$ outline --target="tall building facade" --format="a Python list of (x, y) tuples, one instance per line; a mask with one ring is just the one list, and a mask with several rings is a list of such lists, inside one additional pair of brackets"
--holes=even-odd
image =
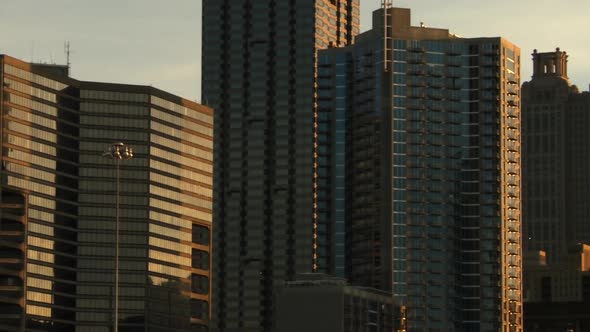
[[(326, 142), (326, 163), (335, 168), (334, 175), (346, 174), (342, 182), (337, 178), (326, 187), (319, 187), (340, 200), (335, 206), (335, 224), (344, 223), (346, 231), (346, 273), (353, 285), (363, 285), (392, 291), (394, 297), (407, 307), (407, 326), (409, 331), (522, 331), (522, 282), (520, 216), (520, 49), (503, 38), (461, 38), (444, 29), (410, 26), (410, 9), (386, 8), (374, 12), (372, 30), (358, 36), (354, 46), (320, 51), (318, 67), (318, 93), (320, 140)], [(340, 205), (344, 207), (343, 215), (337, 214)]]
[(581, 92), (569, 81), (567, 64), (568, 54), (558, 49), (553, 52), (540, 53), (535, 50), (533, 54), (533, 75), (532, 80), (523, 84), (523, 158), (524, 215), (523, 224), (525, 250), (545, 250), (550, 265), (559, 263), (567, 252), (568, 247), (577, 243), (590, 243), (590, 227), (587, 222), (590, 217), (590, 177), (587, 170), (590, 165), (590, 136), (586, 127), (590, 122), (590, 92)]
[(326, 176), (318, 165), (317, 123), (318, 119), (316, 100), (316, 50), (333, 45), (349, 45), (359, 28), (359, 0), (303, 0), (299, 1), (257, 0), (203, 0), (203, 102), (215, 109), (215, 171), (214, 244), (215, 248), (214, 283), (214, 328), (219, 331), (269, 331), (273, 323), (273, 293), (276, 282), (293, 279), (296, 274), (315, 271), (332, 272), (336, 264), (332, 261), (335, 231), (322, 219), (328, 198), (318, 191), (318, 183)]
[[(0, 186), (2, 205), (9, 204), (15, 195), (23, 198), (19, 214), (13, 214), (2, 208), (2, 230), (11, 232), (11, 236), (2, 237), (2, 281), (1, 316), (10, 315), (11, 319), (0, 319), (3, 329), (11, 331), (48, 331), (53, 329), (74, 330), (76, 298), (76, 267), (78, 163), (77, 156), (78, 139), (77, 116), (73, 82), (64, 76), (68, 68), (53, 66), (33, 66), (5, 56), (0, 56), (1, 111), (1, 153)], [(63, 79), (50, 79), (58, 75)]]
[(11, 259), (0, 259), (1, 279), (0, 287), (7, 296), (0, 297), (1, 315), (10, 315), (10, 320), (1, 320), (8, 331), (111, 331), (113, 327), (115, 263), (115, 223), (117, 191), (117, 176), (114, 162), (101, 156), (111, 143), (120, 141), (135, 149), (134, 158), (120, 162), (120, 239), (119, 326), (125, 331), (207, 331), (210, 314), (210, 284), (212, 212), (213, 112), (208, 108), (150, 87), (78, 81), (67, 77), (67, 67), (29, 64), (3, 55), (0, 59), (2, 90), (2, 154), (1, 185), (3, 210), (0, 232), (7, 232), (0, 243), (0, 252)]

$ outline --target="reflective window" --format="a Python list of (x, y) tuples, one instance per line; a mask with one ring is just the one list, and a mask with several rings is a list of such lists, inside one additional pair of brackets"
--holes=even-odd
[(149, 229), (150, 233), (157, 234), (159, 235), (177, 239), (181, 241), (191, 242), (191, 233), (176, 229), (174, 229), (153, 224), (149, 224)]
[(32, 315), (38, 316), (51, 317), (51, 308), (38, 306), (36, 305), (27, 304), (26, 309), (27, 314)]
[(57, 103), (57, 99), (55, 94), (48, 91), (33, 87), (29, 85), (8, 78), (4, 78), (8, 88), (21, 92), (32, 96), (46, 100), (53, 103)]
[(44, 194), (50, 196), (55, 196), (56, 190), (55, 186), (49, 186), (23, 179), (12, 176), (8, 176), (7, 183), (8, 185), (27, 190)]
[(46, 276), (50, 277), (54, 277), (54, 273), (52, 268), (45, 266), (29, 263), (27, 263), (27, 272), (33, 274), (37, 274)]
[(18, 146), (24, 148), (43, 153), (55, 156), (56, 154), (56, 148), (48, 145), (33, 141), (29, 139), (21, 137), (8, 134), (6, 143)]
[(209, 228), (197, 224), (193, 224), (192, 227), (192, 242), (206, 246), (210, 244), (210, 232)]
[(27, 277), (27, 287), (44, 289), (48, 290), (52, 290), (53, 284), (53, 282), (49, 280), (36, 278), (32, 277)]
[[(56, 161), (54, 160), (35, 155), (31, 153), (11, 148), (7, 152), (7, 157), (11, 158), (25, 162), (42, 166), (51, 169), (55, 169), (56, 165)], [(9, 136), (9, 141), (14, 142), (18, 141), (24, 145), (28, 144), (23, 139), (12, 136)]]
[(209, 268), (210, 263), (209, 254), (208, 252), (196, 249), (192, 249), (192, 267), (195, 268), (203, 270), (208, 270)]
[(195, 293), (202, 294), (208, 294), (209, 290), (209, 278), (205, 276), (193, 274), (192, 276), (191, 274), (191, 291)]
[(169, 177), (156, 173), (152, 172), (150, 177), (152, 181), (160, 183), (184, 191), (193, 193), (210, 198), (212, 197), (213, 193), (212, 189), (205, 187), (201, 185), (192, 183), (185, 180), (178, 179)]
[(31, 137), (35, 137), (49, 142), (56, 143), (57, 139), (57, 134), (37, 129), (27, 125), (17, 122), (13, 121), (9, 121), (7, 125), (7, 129), (26, 135)]
[(5, 107), (5, 114), (12, 117), (32, 123), (51, 129), (56, 129), (56, 122), (55, 120), (44, 117), (25, 111), (12, 107)]
[(149, 108), (142, 106), (126, 104), (117, 104), (93, 102), (80, 102), (80, 111), (85, 112), (106, 113), (120, 115), (125, 114), (123, 115), (149, 116)]
[(54, 248), (54, 241), (29, 235), (28, 238), (27, 242), (29, 246), (31, 246), (43, 248), (51, 250), (55, 249)]
[(212, 221), (212, 212), (206, 212), (187, 207), (153, 198), (150, 198), (150, 206), (156, 208), (161, 209), (167, 211), (173, 211), (176, 213), (199, 219), (210, 222)]
[(148, 141), (148, 133), (144, 132), (134, 131), (116, 131), (103, 129), (80, 128), (80, 138), (103, 138), (108, 137), (115, 141), (118, 140), (126, 141), (130, 140), (143, 141)]
[(191, 262), (191, 258), (181, 256), (177, 254), (172, 254), (166, 253), (159, 251), (149, 249), (149, 258), (152, 259), (162, 261), (167, 263), (179, 265), (184, 266), (190, 266)]
[[(191, 228), (192, 221), (184, 219), (157, 212), (153, 211), (150, 211), (149, 214), (150, 219), (154, 220), (174, 226), (189, 229)], [(170, 211), (173, 212), (175, 211)]]
[(181, 193), (150, 184), (150, 194), (156, 195), (181, 202), (207, 209), (212, 209), (212, 201), (207, 200)]
[(4, 164), (7, 171), (33, 178), (43, 180), (49, 182), (55, 182), (56, 175), (53, 173), (51, 173), (37, 169), (32, 168), (28, 166), (8, 162)]
[(139, 102), (148, 103), (149, 99), (147, 94), (129, 93), (124, 92), (108, 91), (84, 90), (80, 90), (80, 97), (84, 99), (94, 99), (116, 101)]
[(190, 277), (191, 273), (190, 271), (185, 270), (169, 266), (153, 263), (149, 263), (149, 267), (148, 268), (150, 272), (152, 272), (186, 279)]
[[(209, 173), (210, 174), (204, 174), (185, 168), (172, 165), (153, 159), (150, 160), (150, 167), (178, 176), (206, 184), (212, 185), (212, 176), (213, 166), (210, 164), (181, 156), (176, 155), (173, 153), (156, 148), (151, 148), (153, 155), (176, 162), (179, 162), (184, 165)], [(167, 158), (169, 157), (174, 157), (171, 159)]]
[(181, 143), (180, 142), (165, 138), (159, 135), (151, 134), (151, 142), (163, 146), (180, 151), (180, 152), (192, 155), (196, 157), (211, 161), (212, 161), (213, 155), (212, 151), (207, 151), (197, 147)]
[(37, 101), (32, 100), (28, 98), (13, 94), (8, 94), (6, 101), (21, 106), (31, 109), (54, 116), (57, 116), (57, 108)]
[(209, 316), (209, 306), (208, 302), (201, 300), (197, 300), (193, 299), (192, 301), (191, 299), (191, 316), (200, 319), (207, 320)]
[(68, 87), (68, 85), (47, 78), (12, 66), (5, 63), (4, 68), (5, 73), (25, 80), (56, 90), (62, 90)]
[(144, 129), (148, 129), (148, 119), (123, 118), (119, 116), (118, 117), (110, 116), (91, 116), (81, 115), (80, 118), (80, 125), (95, 125), (100, 124), (101, 126), (118, 127), (140, 128)]
[[(173, 137), (205, 147), (209, 149), (213, 149), (213, 141), (210, 134), (208, 138), (204, 138), (179, 129), (170, 127), (155, 121), (151, 121), (151, 129)], [(188, 121), (184, 121), (185, 125)]]
[(187, 116), (206, 123), (211, 124), (213, 123), (213, 116), (194, 110), (188, 108), (165, 100), (155, 96), (151, 96), (151, 103), (171, 111), (173, 111), (181, 115)]
[(151, 236), (149, 239), (149, 245), (151, 246), (158, 247), (169, 250), (187, 254), (191, 254), (191, 247), (188, 245), (177, 242), (162, 239)]
[(42, 262), (49, 263), (53, 263), (55, 262), (55, 258), (53, 254), (48, 253), (29, 249), (27, 252), (27, 258), (31, 260), (41, 261)]

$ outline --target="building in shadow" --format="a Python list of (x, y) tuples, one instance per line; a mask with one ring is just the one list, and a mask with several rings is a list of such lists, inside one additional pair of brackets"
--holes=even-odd
[(590, 330), (590, 246), (583, 244), (577, 244), (569, 247), (565, 255), (560, 262), (548, 264), (544, 252), (531, 252), (526, 254), (524, 276), (524, 320), (525, 332), (556, 332), (560, 331), (581, 332)]
[(558, 48), (554, 51), (541, 53), (536, 51), (532, 54), (534, 71), (531, 81), (524, 83), (522, 88), (523, 102), (522, 120), (523, 124), (523, 198), (523, 218), (524, 248), (528, 251), (545, 250), (549, 264), (561, 261), (566, 256), (569, 247), (577, 243), (590, 243), (590, 194), (590, 133), (588, 129), (590, 122), (590, 92), (582, 92), (568, 80), (568, 54)]

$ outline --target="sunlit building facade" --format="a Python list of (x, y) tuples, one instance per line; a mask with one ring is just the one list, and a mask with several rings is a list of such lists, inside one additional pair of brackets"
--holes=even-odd
[[(13, 331), (62, 329), (72, 331), (75, 318), (76, 242), (78, 170), (77, 147), (76, 102), (72, 94), (72, 82), (67, 79), (54, 80), (41, 73), (54, 71), (54, 77), (67, 70), (63, 67), (33, 66), (5, 56), (0, 56), (1, 111), (1, 135), (2, 145), (0, 183), (2, 206), (0, 250), (3, 257), (0, 261), (0, 288), (4, 288), (0, 301), (0, 324), (3, 330)], [(15, 196), (19, 197), (21, 211), (17, 214), (5, 208), (15, 200)]]
[(333, 250), (335, 231), (324, 216), (329, 212), (325, 207), (330, 198), (318, 190), (317, 183), (327, 176), (324, 170), (319, 169), (318, 152), (321, 144), (317, 140), (316, 54), (319, 49), (350, 44), (359, 29), (359, 0), (252, 1), (248, 0), (203, 0), (203, 84), (202, 102), (215, 109), (215, 173), (214, 244), (215, 248), (213, 326), (218, 331), (268, 331), (272, 329), (274, 311), (273, 298), (275, 283), (293, 279), (296, 274), (316, 271), (332, 273), (335, 269)]
[(114, 217), (116, 179), (113, 160), (100, 157), (108, 143), (121, 141), (134, 148), (134, 158), (121, 162), (120, 187), (121, 244), (120, 265), (120, 321), (122, 325), (142, 330), (147, 326), (182, 331), (206, 331), (209, 315), (210, 228), (212, 217), (212, 127), (213, 115), (210, 110), (185, 100), (144, 87), (82, 82), (80, 93), (80, 190), (78, 300), (78, 317), (79, 331), (106, 331), (111, 318), (110, 288), (114, 275), (101, 272), (113, 268), (114, 243), (113, 224), (106, 222)]
[[(212, 199), (213, 113), (210, 109), (150, 87), (77, 81), (67, 77), (67, 67), (31, 65), (3, 55), (2, 72), (3, 96), (2, 105), (3, 151), (2, 190), (10, 193), (5, 204), (13, 204), (15, 195), (21, 195), (28, 206), (21, 217), (22, 226), (13, 222), (19, 218), (9, 217), (8, 230), (22, 230), (23, 238), (0, 250), (27, 257), (16, 277), (9, 274), (4, 283), (16, 290), (20, 286), (20, 300), (0, 301), (13, 315), (20, 311), (20, 320), (12, 320), (15, 331), (27, 330), (112, 331), (114, 299), (115, 211), (117, 176), (114, 161), (101, 156), (113, 142), (123, 142), (134, 149), (134, 157), (120, 163), (120, 270), (119, 320), (121, 329), (128, 331), (160, 330), (165, 331), (207, 331), (210, 313), (210, 288)], [(1, 261), (0, 270), (9, 267)]]
[[(520, 49), (503, 38), (461, 38), (444, 29), (410, 26), (410, 9), (388, 8), (374, 12), (372, 30), (358, 36), (354, 46), (326, 50), (319, 53), (318, 86), (321, 139), (327, 144), (325, 162), (334, 168), (335, 181), (321, 188), (340, 200), (335, 205), (335, 223), (346, 225), (346, 274), (351, 283), (390, 291), (407, 309), (407, 326), (409, 331), (522, 331), (522, 280), (520, 217)], [(344, 206), (344, 214), (338, 215), (338, 208)]]

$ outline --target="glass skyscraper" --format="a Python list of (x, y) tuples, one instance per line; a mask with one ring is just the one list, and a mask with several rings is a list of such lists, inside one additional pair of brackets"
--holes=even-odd
[(329, 200), (324, 191), (318, 191), (318, 183), (327, 176), (319, 166), (319, 153), (322, 143), (317, 141), (318, 130), (316, 56), (319, 49), (350, 44), (359, 29), (359, 0), (203, 0), (203, 102), (215, 109), (215, 149), (214, 266), (213, 309), (214, 329), (221, 331), (270, 331), (273, 323), (273, 295), (275, 286), (293, 278), (299, 273), (335, 271), (332, 252), (335, 230), (322, 220)]
[(503, 38), (461, 38), (444, 29), (410, 26), (410, 9), (388, 8), (375, 11), (373, 29), (358, 36), (354, 46), (320, 51), (318, 63), (318, 106), (320, 117), (320, 141), (326, 142), (322, 161), (332, 169), (333, 181), (319, 187), (334, 198), (332, 223), (345, 229), (344, 269), (352, 284), (380, 288), (391, 292), (407, 309), (407, 322), (409, 331), (522, 331), (521, 248), (520, 217), (520, 49)]
[(212, 199), (213, 113), (210, 109), (150, 87), (77, 81), (67, 77), (67, 67), (30, 64), (2, 55), (1, 60), (2, 101), (2, 212), (0, 257), (0, 290), (8, 296), (0, 297), (2, 324), (9, 330), (111, 331), (113, 323), (116, 175), (114, 162), (101, 156), (111, 143), (120, 141), (134, 148), (135, 154), (132, 159), (121, 162), (120, 183), (120, 250), (119, 316), (121, 331), (207, 331), (210, 313), (210, 288)]

